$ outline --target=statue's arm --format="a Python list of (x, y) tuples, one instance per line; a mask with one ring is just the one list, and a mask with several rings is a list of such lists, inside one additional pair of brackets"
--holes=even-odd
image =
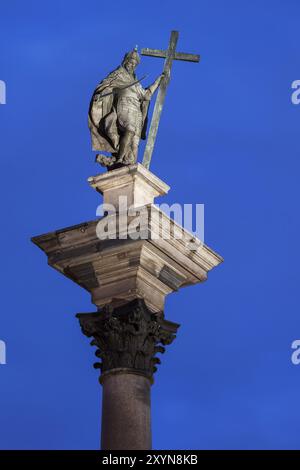
[(161, 82), (164, 77), (164, 74), (161, 74), (155, 81), (155, 82), (146, 89), (146, 94), (145, 92), (144, 99), (146, 100), (150, 100), (155, 92), (159, 86)]

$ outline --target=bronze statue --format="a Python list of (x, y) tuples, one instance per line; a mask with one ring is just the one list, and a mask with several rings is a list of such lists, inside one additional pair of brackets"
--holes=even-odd
[(146, 144), (142, 162), (145, 168), (149, 169), (167, 89), (170, 81), (170, 77), (173, 61), (177, 60), (191, 62), (199, 62), (200, 56), (196, 54), (177, 52), (176, 47), (179, 35), (178, 31), (172, 31), (170, 37), (169, 44), (166, 50), (142, 48), (141, 55), (165, 59), (164, 63), (163, 72), (151, 86), (144, 89), (140, 83), (143, 78), (139, 80), (136, 79), (135, 70), (140, 61), (139, 55), (136, 48), (125, 55), (121, 65), (107, 76), (97, 87), (92, 98), (89, 111), (89, 126), (91, 133), (93, 150), (103, 151), (111, 154), (111, 157), (101, 153), (96, 156), (96, 161), (110, 169), (117, 168), (124, 165), (128, 165), (136, 162), (139, 143), (141, 138), (146, 140), (147, 114), (150, 101), (155, 91), (159, 88), (152, 116), (148, 139)]
[(91, 134), (93, 150), (108, 152), (112, 155), (98, 154), (95, 161), (111, 169), (136, 162), (140, 139), (146, 139), (147, 116), (149, 104), (152, 96), (159, 86), (164, 74), (160, 75), (150, 87), (144, 89), (135, 74), (135, 69), (140, 62), (140, 58), (136, 48), (126, 54), (120, 66), (99, 83), (94, 92), (89, 109), (89, 126)]

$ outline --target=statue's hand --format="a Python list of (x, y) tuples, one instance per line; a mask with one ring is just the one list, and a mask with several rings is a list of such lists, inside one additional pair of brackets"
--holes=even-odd
[(163, 79), (165, 79), (165, 75), (163, 72), (162, 74), (158, 76), (154, 83), (148, 88), (148, 90), (150, 93), (149, 97), (145, 99), (150, 99), (155, 91), (156, 91), (161, 84)]
[(170, 71), (166, 72), (163, 72), (160, 77), (160, 81), (165, 80), (165, 81), (169, 81), (170, 79)]

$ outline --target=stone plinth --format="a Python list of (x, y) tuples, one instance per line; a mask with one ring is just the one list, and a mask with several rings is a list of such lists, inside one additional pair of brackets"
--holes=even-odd
[[(149, 217), (143, 228), (143, 236), (148, 238), (133, 240), (131, 238), (99, 240), (96, 231), (99, 220), (95, 220), (39, 236), (31, 239), (48, 255), (48, 264), (90, 292), (92, 296), (92, 302), (99, 307), (109, 304), (116, 306), (124, 304), (136, 298), (143, 298), (153, 312), (163, 310), (166, 295), (178, 290), (179, 288), (203, 282), (207, 279), (207, 273), (221, 262), (222, 258), (207, 246), (200, 243), (197, 251), (191, 251), (190, 246), (191, 241), (196, 239), (188, 232), (178, 226), (175, 222), (153, 205), (148, 205), (147, 209)], [(167, 225), (171, 227), (169, 238), (161, 235)], [(113, 219), (118, 219), (118, 215), (110, 215), (104, 220)], [(130, 216), (127, 220), (131, 221), (134, 217)], [(117, 238), (120, 233), (117, 227)], [(181, 234), (175, 234), (180, 230)]]
[(148, 170), (142, 165), (138, 163), (131, 165), (89, 178), (88, 181), (92, 188), (103, 195), (103, 202), (106, 204), (112, 204), (117, 210), (119, 207), (119, 196), (126, 197), (128, 206), (143, 206), (153, 202), (155, 197), (164, 195), (169, 191), (170, 187)]

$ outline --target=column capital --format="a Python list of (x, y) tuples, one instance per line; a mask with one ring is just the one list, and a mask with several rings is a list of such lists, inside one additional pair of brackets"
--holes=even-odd
[(94, 364), (94, 367), (100, 369), (102, 374), (117, 372), (121, 370), (125, 370), (129, 372), (143, 375), (151, 379), (154, 372), (157, 370), (156, 365), (160, 363), (160, 359), (156, 357), (156, 353), (164, 353), (166, 345), (171, 344), (175, 338), (179, 324), (165, 320), (162, 311), (156, 314), (151, 312), (147, 307), (143, 299), (136, 299), (120, 307), (114, 308), (108, 306), (95, 313), (80, 313), (76, 315), (79, 320), (82, 331), (87, 337), (93, 337), (91, 344), (97, 346), (96, 355), (102, 362)]

